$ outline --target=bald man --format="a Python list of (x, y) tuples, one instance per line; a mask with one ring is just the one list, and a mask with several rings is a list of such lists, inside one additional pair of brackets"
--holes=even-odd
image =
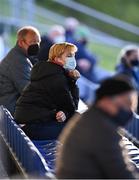
[(35, 28), (31, 26), (25, 26), (18, 30), (17, 35), (17, 41), (15, 47), (11, 49), (4, 59), (2, 61), (0, 64), (0, 105), (4, 105), (11, 113), (12, 115), (14, 114), (15, 106), (17, 98), (21, 95), (21, 93), (25, 86), (29, 83), (32, 66), (30, 59), (33, 56), (37, 55), (37, 54), (39, 50), (40, 42), (40, 35), (39, 31)]

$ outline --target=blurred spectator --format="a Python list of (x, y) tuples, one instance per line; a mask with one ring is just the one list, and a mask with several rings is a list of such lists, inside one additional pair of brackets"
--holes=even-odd
[(131, 106), (131, 97), (133, 92), (134, 94), (134, 89), (130, 82), (123, 78), (122, 79), (114, 78), (110, 78), (105, 80), (97, 90), (96, 93), (96, 100), (92, 107), (86, 112), (85, 112), (81, 118), (75, 116), (69, 123), (63, 132), (60, 138), (60, 142), (63, 144), (59, 148), (56, 167), (56, 172), (57, 178), (62, 179), (66, 179), (70, 178), (77, 179), (132, 179), (136, 177), (135, 168), (131, 162), (124, 145), (122, 139), (121, 135), (119, 133), (119, 127), (123, 127), (126, 123), (132, 119), (133, 114), (130, 108)]
[(75, 43), (78, 48), (78, 51), (76, 55), (77, 63), (77, 68), (83, 76), (90, 80), (90, 81), (94, 81), (95, 77), (93, 76), (95, 76), (93, 72), (94, 67), (96, 64), (97, 60), (95, 55), (88, 50), (87, 46), (89, 41), (90, 31), (85, 27), (81, 27), (76, 30), (75, 35), (76, 43)]
[(77, 49), (75, 45), (68, 43), (59, 43), (54, 45), (50, 48), (49, 55), (49, 61), (42, 61), (36, 64), (32, 69), (31, 82), (25, 89), (22, 94), (20, 98), (18, 99), (15, 114), (16, 123), (25, 124), (23, 129), (28, 136), (32, 139), (56, 139), (59, 134), (67, 121), (73, 115), (75, 111), (78, 107), (79, 95), (78, 88), (75, 81), (79, 78), (79, 72), (75, 68), (76, 66), (75, 53)]
[(46, 60), (48, 60), (48, 56), (50, 47), (55, 43), (65, 42), (65, 29), (60, 25), (55, 25), (50, 29), (50, 33), (49, 31), (48, 35), (44, 35), (41, 37), (40, 50), (38, 56), (39, 61)]
[(133, 45), (129, 45), (122, 49), (119, 55), (118, 59), (119, 63), (116, 68), (117, 73), (119, 74), (123, 74), (127, 75), (131, 79), (138, 91), (139, 91), (139, 49), (138, 47)]
[(17, 42), (14, 48), (13, 47), (10, 51), (2, 61), (0, 64), (0, 105), (4, 105), (11, 113), (12, 114), (14, 113), (16, 101), (19, 96), (20, 96), (23, 89), (28, 83), (30, 79), (30, 74), (32, 66), (31, 61), (30, 63), (29, 57), (38, 53), (40, 40), (40, 35), (37, 29), (33, 27), (29, 26), (26, 26), (22, 28), (17, 32)]
[(66, 34), (66, 41), (69, 42), (74, 43), (75, 41), (75, 39), (74, 34), (76, 30), (79, 25), (79, 22), (76, 18), (72, 17), (68, 17), (67, 19), (66, 17), (65, 23), (65, 27), (66, 31), (65, 36)]
[[(129, 45), (122, 49), (118, 57), (119, 64), (118, 64), (116, 68), (117, 74), (123, 74), (128, 76), (129, 77), (136, 88), (139, 94), (139, 49), (138, 47), (133, 45)], [(138, 113), (139, 111), (139, 106), (138, 108)]]

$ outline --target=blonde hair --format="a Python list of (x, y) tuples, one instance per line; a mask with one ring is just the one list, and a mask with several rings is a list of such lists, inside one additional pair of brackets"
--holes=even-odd
[(57, 43), (51, 46), (50, 50), (49, 51), (49, 61), (53, 61), (55, 58), (56, 57), (60, 57), (65, 51), (69, 51), (69, 52), (73, 51), (76, 52), (77, 50), (77, 48), (74, 44), (65, 42), (63, 43)]
[(21, 28), (17, 31), (17, 39), (19, 40), (20, 39), (24, 39), (28, 33), (33, 33), (39, 36), (40, 39), (40, 33), (39, 32), (35, 27), (31, 26), (25, 26)]

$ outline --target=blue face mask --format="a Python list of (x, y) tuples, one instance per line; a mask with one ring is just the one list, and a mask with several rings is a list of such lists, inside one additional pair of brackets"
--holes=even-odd
[(74, 56), (72, 57), (67, 57), (65, 65), (63, 67), (68, 70), (74, 70), (76, 67), (76, 60)]

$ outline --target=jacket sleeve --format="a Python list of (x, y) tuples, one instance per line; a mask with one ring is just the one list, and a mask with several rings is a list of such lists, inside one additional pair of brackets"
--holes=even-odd
[(22, 60), (18, 59), (14, 65), (13, 63), (11, 67), (10, 68), (10, 72), (12, 80), (13, 81), (16, 88), (20, 94), (21, 94), (21, 93), (25, 86), (29, 83), (30, 79), (30, 76), (32, 67), (31, 63), (26, 60)]
[(103, 171), (107, 178), (113, 179), (135, 179), (136, 175), (135, 170), (135, 168), (131, 162), (127, 152), (127, 149), (124, 149), (124, 144), (123, 146), (122, 138), (119, 142), (119, 138), (113, 137), (113, 134), (110, 138), (110, 135), (106, 140), (104, 145), (102, 142), (102, 146), (104, 147), (98, 149), (97, 152), (97, 156), (100, 167)]
[(69, 89), (71, 93), (73, 100), (77, 111), (78, 108), (79, 98), (79, 89), (76, 83), (76, 80), (75, 80), (71, 78), (69, 78)]
[(63, 78), (61, 77), (57, 79), (57, 83), (58, 82), (54, 91), (56, 91), (57, 96), (56, 103), (59, 111), (64, 111), (64, 112), (66, 115), (67, 119), (71, 117), (74, 113), (77, 108), (78, 104), (78, 89), (76, 85), (73, 85), (73, 87), (69, 87), (69, 85), (66, 79), (67, 78)]

